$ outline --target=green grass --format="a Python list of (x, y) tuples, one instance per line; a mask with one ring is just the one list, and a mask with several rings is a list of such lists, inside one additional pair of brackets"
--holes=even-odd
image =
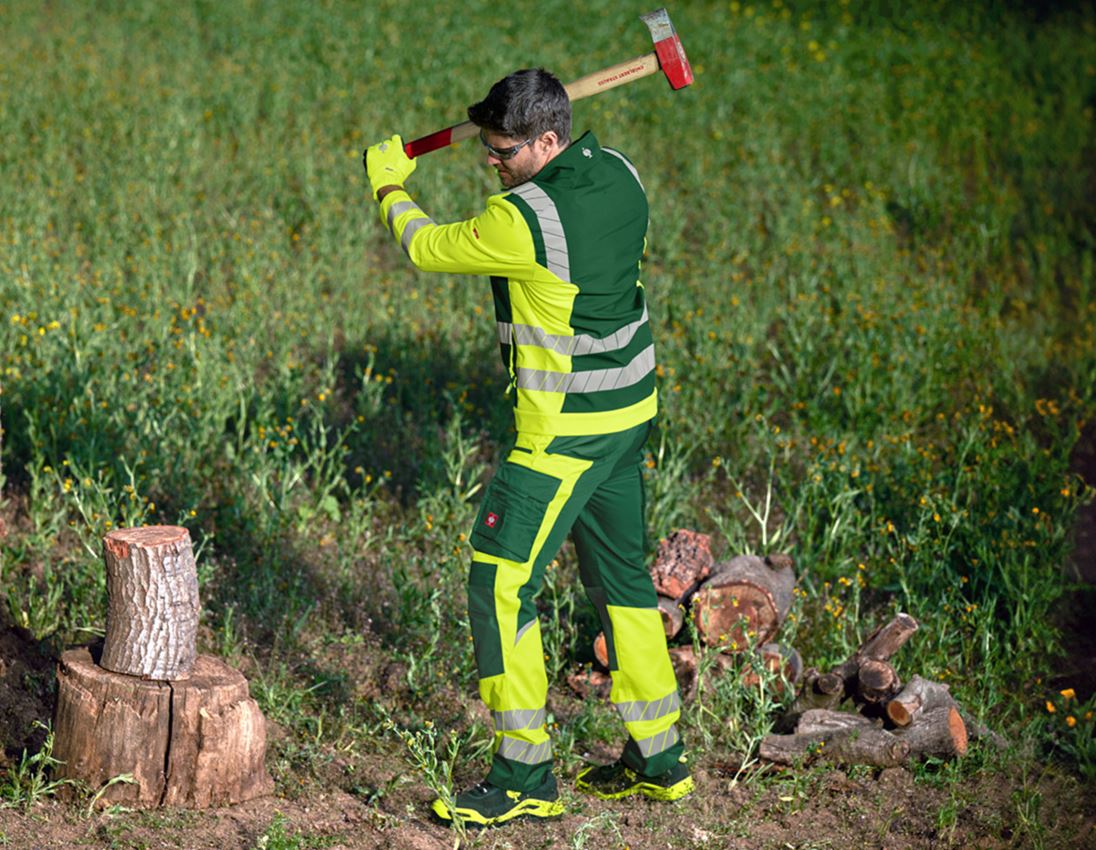
[[(246, 660), (262, 708), (290, 733), (276, 756), (282, 789), (381, 720), (355, 679), (384, 672), (334, 665), (368, 634), (375, 657), (402, 667), (379, 703), (410, 730), (433, 712), (458, 735), (470, 725), (451, 706), (475, 698), (464, 598), (468, 529), (482, 483), (508, 441), (511, 424), (484, 281), (414, 272), (379, 224), (359, 165), (362, 147), (398, 131), (411, 138), (463, 118), (463, 109), (509, 69), (541, 63), (569, 79), (645, 50), (640, 3), (575, 13), (570, 3), (463, 4), (459, 11), (397, 2), (37, 4), (16, 0), (0, 7), (0, 358), (3, 494), (12, 525), (0, 544), (0, 579), (11, 619), (59, 645), (102, 631), (106, 605), (98, 541), (112, 527), (156, 522), (185, 524), (198, 541), (205, 649)], [(1062, 649), (1052, 615), (1063, 593), (1073, 517), (1093, 489), (1071, 472), (1069, 456), (1096, 413), (1096, 283), (1093, 275), (1095, 24), (1092, 14), (1064, 13), (1041, 20), (1005, 4), (775, 3), (697, 2), (670, 9), (691, 57), (697, 83), (677, 94), (653, 79), (576, 104), (575, 123), (634, 158), (651, 196), (652, 222), (645, 275), (660, 358), (662, 415), (648, 461), (653, 536), (685, 525), (714, 533), (731, 551), (785, 549), (797, 557), (801, 595), (782, 637), (818, 667), (841, 660), (880, 619), (904, 609), (923, 623), (898, 667), (941, 679), (996, 727), (1021, 729), (1091, 777), (1091, 712), (1067, 729), (1022, 723), (1044, 711), (1046, 662)], [(426, 157), (409, 184), (425, 208), (441, 221), (474, 214), (495, 185), (474, 144)], [(545, 617), (562, 623), (548, 644), (554, 682), (587, 659), (595, 627), (566, 548), (541, 600)], [(569, 763), (603, 732), (597, 716), (562, 718)], [(767, 720), (730, 692), (711, 694), (705, 712), (733, 708), (755, 733)], [(692, 738), (734, 751), (735, 740), (696, 728)]]

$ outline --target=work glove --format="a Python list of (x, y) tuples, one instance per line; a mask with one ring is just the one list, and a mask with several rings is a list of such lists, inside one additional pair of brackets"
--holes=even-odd
[(388, 185), (403, 186), (404, 182), (416, 168), (416, 160), (406, 155), (401, 137), (397, 134), (382, 142), (370, 146), (363, 152), (363, 163), (375, 199), (379, 189)]

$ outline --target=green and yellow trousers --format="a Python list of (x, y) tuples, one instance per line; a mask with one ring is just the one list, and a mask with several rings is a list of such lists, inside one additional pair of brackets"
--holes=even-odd
[(654, 777), (676, 764), (684, 748), (676, 726), (681, 705), (651, 578), (645, 566), (644, 496), (641, 463), (650, 422), (622, 432), (592, 436), (557, 437), (519, 433), (512, 450), (488, 487), (470, 538), (474, 551), (468, 582), (468, 603), (481, 696), (493, 714), (495, 729), (494, 755), (488, 782), (518, 792), (539, 788), (552, 768), (552, 749), (545, 723), (547, 683), (539, 621), (534, 600), (546, 569), (570, 531), (575, 546), (583, 585), (601, 620), (607, 640), (612, 686), (610, 697), (629, 734), (621, 759), (637, 773)]

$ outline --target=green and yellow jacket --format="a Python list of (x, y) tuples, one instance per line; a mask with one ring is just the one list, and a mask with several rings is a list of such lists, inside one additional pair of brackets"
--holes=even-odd
[(648, 201), (635, 169), (621, 153), (599, 145), (591, 133), (586, 133), (550, 162), (531, 181), (488, 198), (485, 211), (472, 219), (439, 226), (401, 189), (383, 197), (380, 214), (415, 266), (426, 271), (490, 275), (503, 360), (515, 390), (514, 409), (518, 432), (567, 436), (615, 433), (650, 420), (657, 412), (654, 347), (642, 285), (638, 279), (648, 220)]

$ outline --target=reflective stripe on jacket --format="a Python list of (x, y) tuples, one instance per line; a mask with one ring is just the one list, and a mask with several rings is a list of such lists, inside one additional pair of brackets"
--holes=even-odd
[(437, 224), (402, 190), (389, 193), (381, 203), (381, 216), (415, 266), (426, 271), (487, 275), (491, 278), (500, 346), (515, 394), (514, 407), (518, 431), (565, 436), (619, 432), (648, 420), (657, 413), (654, 346), (642, 285), (638, 279), (648, 219), (647, 199), (634, 167), (620, 152), (601, 148), (591, 133), (586, 133), (545, 166), (532, 180), (487, 199), (486, 209), (474, 218), (450, 224)]

